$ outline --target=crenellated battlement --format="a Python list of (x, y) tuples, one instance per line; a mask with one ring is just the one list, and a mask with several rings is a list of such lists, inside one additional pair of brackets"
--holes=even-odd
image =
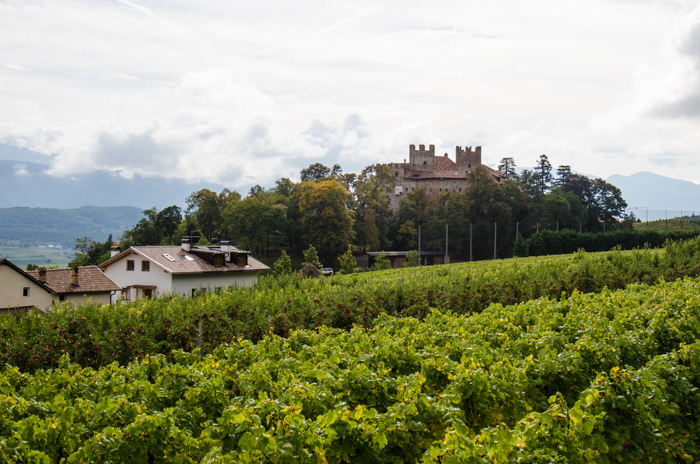
[(415, 145), (411, 144), (409, 148), (409, 157), (410, 169), (417, 171), (425, 171), (430, 172), (434, 171), (435, 144), (430, 144), (427, 151), (424, 144), (420, 144), (418, 149), (416, 151)]
[(481, 164), (481, 146), (476, 146), (473, 151), (471, 146), (465, 146), (464, 151), (460, 146), (456, 146), (456, 163), (459, 169), (469, 169), (472, 167), (477, 166)]

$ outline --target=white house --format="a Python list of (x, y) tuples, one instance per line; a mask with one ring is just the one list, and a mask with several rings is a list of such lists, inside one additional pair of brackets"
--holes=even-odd
[(176, 294), (191, 296), (202, 290), (210, 289), (215, 290), (232, 286), (248, 286), (257, 282), (258, 272), (269, 270), (269, 267), (254, 259), (249, 252), (237, 249), (225, 241), (213, 246), (190, 246), (189, 241), (184, 239), (181, 246), (134, 246), (117, 254), (113, 250), (113, 256), (97, 266), (123, 289), (120, 293), (125, 301), (165, 294)]

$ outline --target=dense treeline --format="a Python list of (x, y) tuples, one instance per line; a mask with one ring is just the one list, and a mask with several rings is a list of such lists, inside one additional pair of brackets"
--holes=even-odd
[(650, 287), (637, 285), (618, 292), (584, 295), (577, 292), (567, 301), (537, 300), (505, 308), (497, 304), (470, 318), (434, 310), (423, 320), (383, 317), (373, 329), (299, 331), (286, 338), (268, 335), (258, 344), (235, 339), (202, 360), (195, 354), (175, 352), (170, 360), (159, 354), (122, 367), (114, 363), (102, 369), (82, 368), (64, 356), (56, 369), (40, 370), (30, 375), (6, 365), (0, 374), (0, 455), (10, 462), (94, 462), (341, 463), (400, 462), (406, 463), (693, 462), (700, 460), (700, 429), (696, 426), (700, 405), (700, 282), (694, 278)]
[(501, 185), (481, 166), (470, 171), (467, 188), (462, 193), (448, 192), (432, 194), (420, 188), (402, 197), (397, 211), (390, 212), (387, 191), (392, 191), (394, 176), (387, 165), (368, 166), (359, 174), (342, 172), (340, 165), (329, 168), (318, 162), (301, 171), (299, 184), (287, 178), (278, 179), (272, 188), (253, 187), (245, 197), (236, 192), (225, 189), (218, 193), (204, 188), (187, 198), (185, 211), (173, 206), (160, 211), (154, 208), (144, 211), (145, 216), (132, 230), (127, 230), (121, 238), (121, 245), (177, 244), (184, 237), (193, 237), (205, 244), (225, 239), (271, 263), (282, 248), (295, 257), (310, 246), (315, 247), (324, 266), (338, 267), (338, 259), (350, 245), (357, 251), (418, 249), (419, 234), (423, 250), (446, 250), (446, 226), (449, 226), (449, 251), (453, 259), (464, 260), (472, 256), (476, 259), (493, 258), (495, 248), (498, 257), (511, 257), (517, 232), (528, 234), (536, 229), (559, 230), (569, 228), (594, 233), (632, 226), (632, 221), (623, 222), (626, 204), (619, 190), (601, 179), (592, 179), (571, 173), (568, 166), (560, 166), (555, 177), (546, 155), (542, 155), (533, 171), (526, 170), (517, 176), (513, 159), (505, 157), (498, 169), (506, 181)]
[(570, 255), (480, 262), (343, 275), (330, 278), (301, 280), (297, 275), (264, 276), (256, 287), (231, 289), (222, 293), (205, 293), (196, 298), (166, 297), (110, 306), (87, 304), (75, 308), (65, 305), (44, 314), (37, 312), (22, 316), (0, 316), (0, 360), (26, 371), (55, 366), (65, 352), (82, 365), (100, 367), (115, 362), (124, 365), (139, 357), (180, 349), (191, 351), (197, 346), (198, 324), (203, 323), (203, 350), (209, 352), (222, 344), (240, 338), (257, 341), (270, 332), (285, 336), (297, 329), (313, 329), (321, 326), (348, 329), (356, 325), (370, 329), (381, 315), (423, 318), (433, 307), (465, 315), (479, 312), (492, 303), (508, 305), (543, 297), (564, 299), (575, 291), (586, 292), (623, 288), (630, 283), (653, 283), (658, 280), (700, 276), (700, 238), (685, 242), (669, 243), (664, 250), (613, 251), (597, 254), (577, 253)]

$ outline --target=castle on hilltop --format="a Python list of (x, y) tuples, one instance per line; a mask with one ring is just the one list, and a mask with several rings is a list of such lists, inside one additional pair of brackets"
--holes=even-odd
[[(445, 152), (444, 156), (435, 156), (435, 147), (432, 143), (427, 150), (422, 143), (417, 150), (413, 144), (409, 148), (409, 161), (401, 163), (391, 163), (387, 165), (392, 169), (394, 177), (393, 193), (391, 187), (387, 186), (385, 188), (390, 197), (390, 208), (393, 212), (398, 209), (400, 198), (418, 188), (424, 188), (428, 194), (438, 195), (447, 191), (461, 193), (467, 188), (467, 178), (471, 170), (477, 166), (482, 165), (481, 158), (481, 146), (476, 146), (473, 151), (469, 146), (463, 150), (460, 146), (456, 147), (456, 161), (452, 161)], [(485, 166), (494, 179), (500, 183), (504, 182), (502, 175), (497, 171)]]

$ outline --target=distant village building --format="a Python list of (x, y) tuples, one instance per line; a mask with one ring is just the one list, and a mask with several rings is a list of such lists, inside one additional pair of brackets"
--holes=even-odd
[[(401, 163), (391, 163), (387, 165), (392, 169), (394, 177), (394, 187), (385, 186), (386, 192), (390, 197), (390, 207), (392, 211), (397, 210), (402, 196), (412, 192), (419, 188), (424, 188), (428, 194), (437, 195), (447, 191), (458, 193), (464, 192), (467, 187), (467, 177), (473, 168), (482, 165), (481, 156), (481, 146), (476, 146), (474, 150), (466, 146), (464, 150), (459, 146), (456, 147), (456, 161), (452, 161), (445, 152), (444, 156), (435, 156), (435, 146), (431, 144), (426, 151), (425, 145), (420, 144), (417, 150), (413, 144), (409, 146), (409, 161)], [(499, 172), (491, 168), (484, 166), (498, 183), (503, 183), (504, 179)]]

